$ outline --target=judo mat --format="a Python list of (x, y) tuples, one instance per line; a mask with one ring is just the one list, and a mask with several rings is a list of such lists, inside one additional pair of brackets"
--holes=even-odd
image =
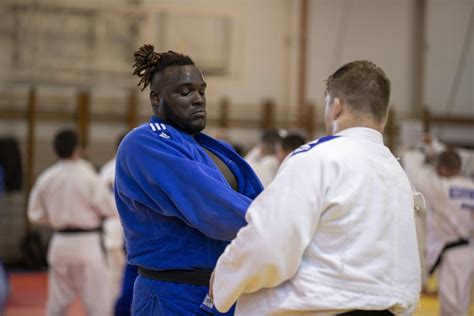
[[(47, 294), (47, 272), (27, 272), (23, 273), (15, 272), (10, 274), (10, 295), (7, 303), (5, 316), (40, 316), (44, 315), (44, 311)], [(434, 316), (438, 315), (439, 303), (435, 295), (422, 295), (419, 309), (418, 309), (414, 316)], [(68, 316), (87, 316), (78, 298), (71, 306)], [(470, 315), (474, 315), (474, 304), (471, 304)]]

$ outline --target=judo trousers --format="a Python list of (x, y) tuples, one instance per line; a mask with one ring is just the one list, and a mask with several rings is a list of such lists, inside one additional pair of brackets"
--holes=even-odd
[(106, 268), (105, 262), (99, 261), (95, 261), (97, 262), (57, 263), (50, 266), (48, 284), (49, 282), (47, 309), (46, 316), (60, 316), (67, 315), (70, 306), (78, 294), (81, 299), (89, 316), (100, 316), (109, 315), (111, 307), (109, 294), (108, 295), (109, 287), (107, 275), (104, 272)]
[(135, 280), (138, 275), (138, 267), (132, 265), (126, 264), (123, 275), (121, 291), (120, 295), (117, 300), (114, 309), (114, 316), (132, 316), (131, 311), (133, 295), (133, 289)]
[(438, 269), (438, 281), (441, 316), (468, 316), (471, 294), (472, 283), (474, 282), (474, 247), (470, 245), (450, 249), (444, 253), (442, 261)]
[(100, 234), (96, 233), (60, 234), (55, 233), (50, 244), (48, 255), (49, 270), (48, 287), (48, 299), (46, 309), (46, 316), (60, 316), (67, 315), (67, 311), (76, 297), (79, 296), (85, 307), (87, 315), (92, 316), (102, 316), (111, 314), (112, 304), (110, 296), (110, 286), (108, 274), (103, 272), (108, 270), (107, 269), (105, 256), (101, 249), (100, 240)]
[(135, 282), (133, 294), (132, 315), (151, 316), (180, 316), (199, 315), (203, 316), (216, 315), (221, 315), (230, 316), (234, 314), (234, 307), (228, 312), (224, 314), (220, 313), (214, 308), (211, 313), (206, 311), (200, 307), (204, 300), (209, 290), (208, 286), (201, 286), (161, 281), (150, 279), (139, 275)]

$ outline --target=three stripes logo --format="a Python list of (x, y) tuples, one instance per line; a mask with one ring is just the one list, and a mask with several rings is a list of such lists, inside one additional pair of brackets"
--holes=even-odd
[(153, 132), (160, 132), (159, 136), (166, 139), (169, 139), (170, 137), (167, 133), (163, 132), (167, 129), (165, 124), (159, 123), (149, 123), (149, 125)]

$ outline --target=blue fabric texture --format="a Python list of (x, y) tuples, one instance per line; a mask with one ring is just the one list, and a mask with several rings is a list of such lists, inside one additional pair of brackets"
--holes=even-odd
[(10, 288), (7, 272), (6, 271), (2, 261), (0, 261), (0, 315), (3, 315), (8, 297), (9, 296)]
[(5, 189), (5, 172), (2, 166), (0, 166), (0, 196), (4, 193)]
[(114, 316), (131, 316), (131, 310), (133, 295), (133, 289), (135, 280), (138, 275), (138, 267), (126, 264), (123, 275), (121, 292), (115, 304), (114, 309)]
[[(116, 202), (124, 230), (127, 250), (127, 259), (129, 264), (155, 270), (182, 269), (192, 269), (199, 268), (213, 270), (217, 260), (229, 242), (246, 223), (244, 217), (247, 209), (251, 202), (262, 190), (262, 186), (252, 169), (231, 147), (202, 133), (192, 136), (168, 125), (153, 116), (149, 123), (141, 125), (129, 133), (122, 142), (118, 150), (116, 163), (115, 194)], [(172, 283), (169, 287), (182, 291), (179, 296), (187, 301), (180, 304), (167, 304), (167, 299), (172, 298), (157, 286), (154, 293), (148, 283), (143, 289), (145, 281), (135, 282), (135, 290), (157, 298), (144, 303), (142, 295), (134, 294), (133, 310), (135, 315), (147, 315), (146, 306), (155, 311), (159, 310), (157, 306), (165, 311), (153, 315), (181, 315), (179, 309), (187, 307), (186, 302), (199, 302), (194, 308), (193, 312), (184, 315), (196, 315), (208, 289), (186, 293), (190, 286)], [(238, 185), (238, 192), (234, 191), (203, 147), (217, 155), (235, 175)]]
[(234, 307), (224, 314), (219, 312), (214, 308), (211, 313), (204, 310), (199, 307), (203, 301), (208, 291), (208, 287), (159, 281), (150, 279), (140, 276), (138, 276), (135, 282), (134, 293), (134, 298), (132, 307), (133, 315), (148, 316), (196, 316), (223, 315), (230, 316), (234, 314)]

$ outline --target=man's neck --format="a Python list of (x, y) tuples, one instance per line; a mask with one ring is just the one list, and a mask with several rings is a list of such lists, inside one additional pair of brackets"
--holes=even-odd
[(333, 135), (338, 133), (344, 130), (351, 128), (361, 127), (373, 129), (383, 134), (385, 124), (383, 124), (373, 121), (375, 120), (370, 119), (358, 118), (360, 119), (348, 120), (339, 120), (335, 122), (334, 121), (333, 129), (331, 134)]

